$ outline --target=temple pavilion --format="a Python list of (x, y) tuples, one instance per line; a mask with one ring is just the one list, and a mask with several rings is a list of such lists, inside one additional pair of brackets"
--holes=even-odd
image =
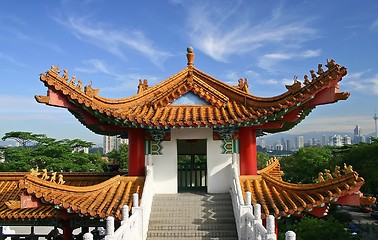
[(334, 60), (327, 60), (324, 71), (322, 64), (318, 65), (317, 71), (311, 70), (309, 76), (305, 75), (303, 81), (294, 79), (292, 85), (286, 85), (287, 92), (271, 97), (259, 97), (251, 93), (246, 79), (239, 79), (235, 86), (229, 85), (194, 67), (194, 54), (192, 48), (187, 48), (187, 67), (154, 86), (150, 86), (147, 80), (140, 80), (136, 94), (127, 98), (113, 99), (101, 97), (99, 89), (92, 88), (92, 84), (84, 86), (81, 80), (76, 81), (76, 76), (69, 76), (67, 69), (62, 72), (55, 66), (40, 75), (40, 79), (47, 88), (47, 96), (35, 96), (37, 102), (52, 106), (65, 108), (86, 127), (93, 132), (104, 135), (119, 135), (129, 140), (129, 166), (127, 176), (102, 173), (63, 173), (64, 179), (63, 185), (54, 175), (54, 181), (35, 173), (1, 173), (0, 180), (1, 201), (0, 206), (0, 219), (3, 225), (9, 225), (20, 220), (24, 223), (37, 224), (47, 220), (55, 223), (64, 230), (65, 238), (69, 239), (75, 226), (101, 226), (102, 220), (108, 216), (114, 216), (118, 221), (122, 219), (121, 209), (124, 204), (131, 206), (131, 196), (135, 191), (142, 197), (145, 175), (146, 155), (150, 155), (153, 164), (155, 193), (164, 194), (201, 189), (209, 193), (229, 193), (231, 173), (231, 159), (233, 154), (237, 154), (240, 168), (240, 182), (244, 195), (248, 190), (252, 195), (252, 203), (259, 203), (262, 207), (262, 217), (273, 215), (278, 218), (284, 216), (310, 214), (321, 217), (325, 215), (330, 204), (360, 205), (362, 201), (367, 201), (358, 191), (365, 181), (350, 167), (345, 167), (344, 171), (335, 170), (331, 176), (326, 176), (313, 184), (296, 184), (284, 182), (278, 159), (273, 161), (265, 168), (258, 171), (257, 162), (256, 137), (266, 133), (275, 133), (289, 130), (298, 124), (317, 106), (345, 100), (350, 96), (348, 92), (339, 92), (339, 83), (347, 73), (347, 69), (336, 64)]

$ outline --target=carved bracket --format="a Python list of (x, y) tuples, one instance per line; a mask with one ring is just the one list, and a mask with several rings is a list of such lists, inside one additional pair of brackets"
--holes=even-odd
[(164, 138), (166, 133), (164, 129), (149, 129), (148, 131), (153, 140), (158, 141), (160, 141)]
[(217, 131), (221, 139), (226, 140), (230, 140), (232, 139), (236, 129), (234, 128), (236, 127), (227, 127), (223, 128), (219, 128), (214, 131)]

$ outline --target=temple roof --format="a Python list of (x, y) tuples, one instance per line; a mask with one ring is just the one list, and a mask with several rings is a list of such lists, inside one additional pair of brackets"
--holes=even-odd
[[(100, 218), (112, 216), (122, 220), (122, 208), (126, 203), (131, 209), (132, 203), (132, 193), (138, 193), (142, 197), (144, 182), (144, 177), (113, 176), (108, 174), (88, 173), (62, 173), (65, 177), (64, 184), (53, 182), (38, 175), (30, 173), (0, 173), (0, 219), (25, 219), (62, 218), (62, 214), (74, 214), (81, 216)], [(257, 175), (239, 177), (244, 198), (246, 192), (251, 192), (252, 198), (252, 204), (259, 203), (262, 207), (262, 218), (271, 214), (277, 217), (308, 213), (318, 216), (323, 216), (329, 204), (360, 205), (370, 205), (377, 199), (364, 197), (359, 191), (360, 187), (364, 184), (364, 179), (358, 176), (356, 172), (350, 171), (331, 179), (312, 184), (296, 184), (283, 182), (279, 161), (275, 160), (267, 167), (259, 171)]]
[[(102, 173), (62, 173), (64, 176), (64, 184), (59, 184), (48, 180), (44, 180), (34, 174), (26, 173), (0, 173), (0, 219), (22, 219), (61, 218), (62, 210), (68, 213), (76, 213), (85, 216), (89, 216), (101, 218), (111, 215), (121, 219), (121, 215), (120, 211), (123, 205), (128, 204), (131, 208), (132, 194), (137, 192), (141, 195), (144, 182), (144, 177), (125, 177), (112, 174)], [(34, 197), (25, 201), (33, 202), (31, 207), (26, 205), (22, 200), (28, 197)]]
[[(317, 217), (325, 214), (327, 205), (331, 204), (352, 204), (358, 206), (362, 204), (372, 204), (376, 200), (363, 197), (359, 190), (364, 183), (364, 179), (358, 176), (358, 173), (353, 171), (347, 172), (343, 175), (339, 175), (330, 179), (311, 184), (296, 184), (285, 182), (281, 178), (280, 174), (279, 160), (273, 162), (270, 166), (259, 172), (259, 175), (247, 176), (241, 176), (239, 177), (244, 199), (246, 192), (251, 192), (252, 200), (252, 204), (261, 204), (263, 218), (269, 215), (273, 215), (277, 217), (307, 213), (312, 214), (316, 208), (322, 208), (322, 214), (316, 213)], [(351, 201), (344, 200), (349, 197)]]
[(122, 219), (122, 207), (127, 204), (131, 210), (132, 204), (132, 193), (138, 193), (140, 197), (142, 196), (144, 177), (115, 176), (110, 179), (95, 185), (78, 187), (76, 186), (70, 186), (54, 183), (44, 180), (32, 175), (26, 175), (24, 180), (20, 180), (19, 187), (26, 190), (29, 195), (33, 195), (39, 199), (42, 199), (46, 202), (76, 213), (93, 217), (104, 218), (108, 216), (113, 216)]
[[(276, 132), (290, 129), (298, 123), (318, 105), (337, 102), (348, 98), (349, 93), (339, 93), (338, 83), (347, 72), (345, 67), (341, 67), (332, 60), (326, 63), (328, 70), (324, 71), (321, 64), (319, 64), (317, 73), (311, 70), (311, 80), (304, 76), (303, 84), (295, 78), (292, 85), (286, 86), (287, 91), (279, 95), (271, 97), (259, 97), (249, 92), (247, 79), (239, 79), (237, 86), (231, 86), (205, 73), (194, 67), (194, 54), (188, 50), (188, 66), (172, 76), (154, 86), (149, 86), (147, 80), (140, 80), (137, 94), (129, 97), (118, 99), (112, 99), (99, 96), (100, 89), (92, 89), (92, 83), (83, 88), (81, 79), (76, 85), (76, 76), (69, 77), (66, 69), (62, 75), (56, 66), (39, 77), (48, 89), (48, 96), (35, 96), (39, 103), (66, 108), (87, 127), (97, 133), (105, 134), (118, 133), (130, 127), (155, 128), (204, 127), (253, 126), (257, 129), (261, 129), (267, 132)], [(184, 101), (187, 97), (191, 102)]]

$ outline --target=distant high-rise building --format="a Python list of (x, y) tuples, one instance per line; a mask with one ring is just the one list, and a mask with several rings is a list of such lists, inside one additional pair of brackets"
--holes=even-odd
[(260, 138), (260, 145), (262, 148), (266, 148), (266, 143), (264, 138)]
[(361, 136), (361, 129), (359, 125), (356, 125), (355, 129), (354, 127), (354, 136)]
[(353, 143), (356, 144), (363, 142), (365, 142), (365, 138), (362, 134), (362, 131), (359, 125), (356, 125), (355, 129), (354, 127), (354, 132)]
[(321, 141), (321, 146), (326, 146), (327, 144), (326, 136), (324, 135), (323, 134)]
[(89, 148), (87, 147), (77, 147), (75, 148), (74, 148), (72, 152), (80, 152), (87, 153), (88, 155), (89, 151)]
[(283, 147), (283, 146), (279, 141), (275, 146), (275, 150), (280, 151), (284, 150)]
[(290, 150), (288, 151), (292, 150), (291, 141), (290, 140), (286, 140), (286, 145), (287, 149), (285, 150)]
[(286, 142), (284, 138), (281, 138), (281, 144), (283, 148), (283, 150), (286, 150), (284, 151), (288, 150), (287, 147)]
[(122, 144), (128, 144), (128, 139), (121, 138), (117, 136), (104, 136), (103, 141), (103, 153), (106, 154), (110, 152), (114, 149), (119, 150), (119, 146)]
[(331, 136), (330, 139), (330, 145), (333, 146), (343, 146), (342, 141), (342, 137), (339, 135), (333, 135), (335, 136)]
[(375, 122), (375, 137), (378, 138), (377, 126), (377, 122), (378, 118), (376, 112), (373, 118)]
[(348, 145), (352, 144), (352, 138), (346, 135), (346, 137), (345, 135), (342, 139), (342, 145)]
[(295, 141), (296, 145), (296, 147), (295, 145), (296, 149), (298, 149), (304, 147), (304, 137), (302, 136), (296, 136), (296, 140), (295, 138), (296, 142)]

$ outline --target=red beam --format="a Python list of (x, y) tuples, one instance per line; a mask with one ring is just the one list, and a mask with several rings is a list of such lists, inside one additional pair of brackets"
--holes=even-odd
[(303, 105), (307, 106), (311, 106), (309, 107), (326, 104), (333, 103), (337, 101), (335, 97), (336, 93), (340, 92), (339, 91), (339, 85), (337, 84), (330, 88), (326, 88), (322, 90), (315, 95), (313, 99)]
[(77, 109), (77, 107), (68, 101), (66, 96), (61, 93), (54, 90), (50, 88), (48, 88), (48, 94), (49, 98), (48, 105), (54, 106), (61, 107), (69, 109), (73, 109), (73, 110)]
[(346, 195), (339, 198), (334, 204), (346, 205), (351, 206), (360, 206), (360, 194), (352, 194), (350, 195)]

